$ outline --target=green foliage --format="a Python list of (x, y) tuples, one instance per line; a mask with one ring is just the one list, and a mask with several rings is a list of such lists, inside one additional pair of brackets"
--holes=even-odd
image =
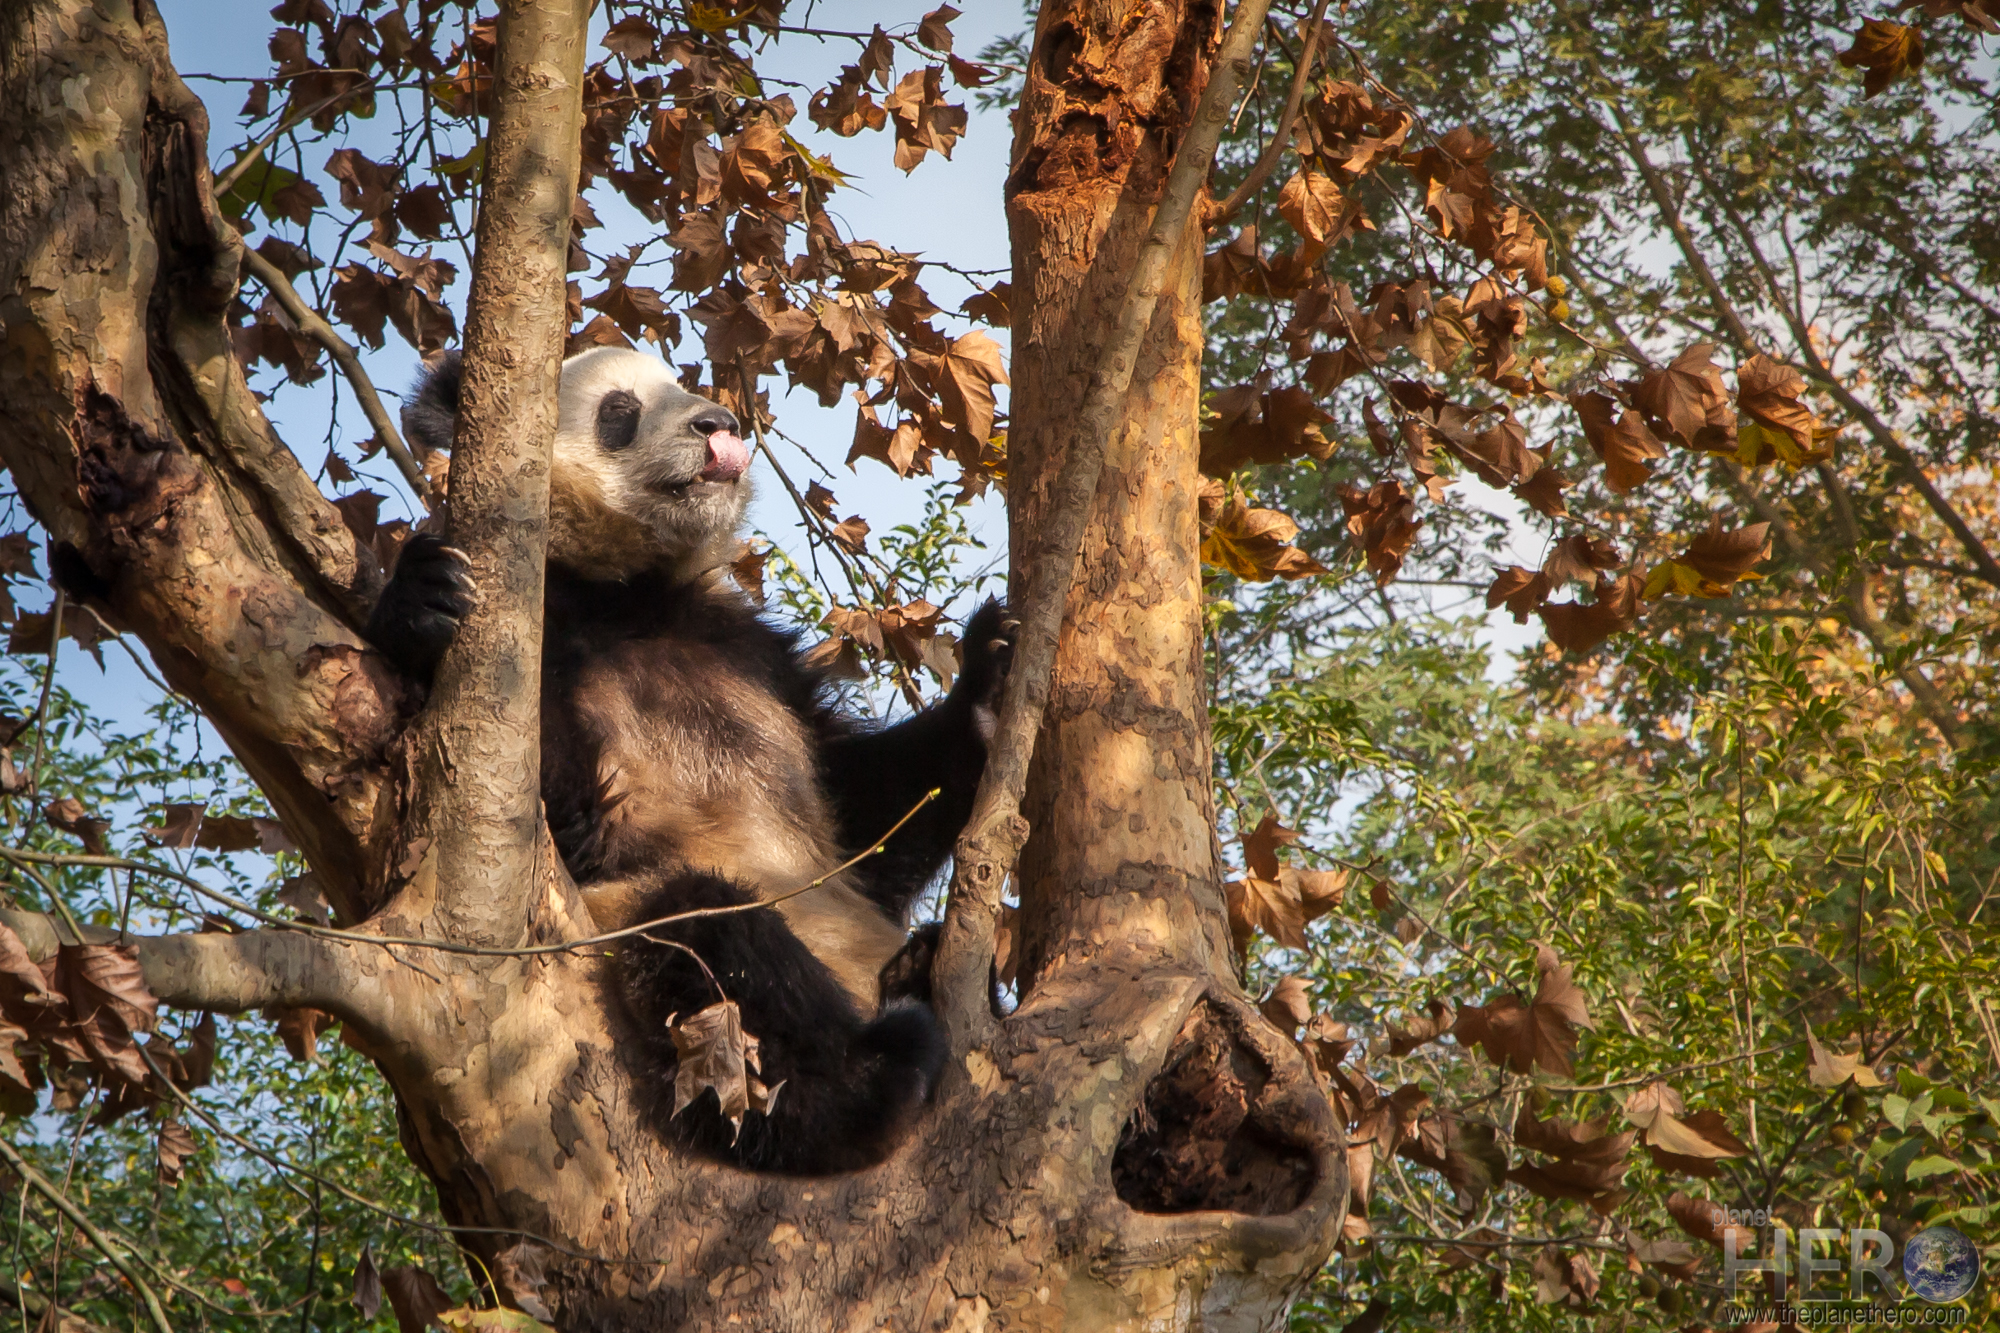
[[(59, 1080), (38, 1113), (11, 1117), (3, 1132), (26, 1159), (84, 1209), (97, 1227), (132, 1254), (181, 1330), (342, 1329), (364, 1323), (348, 1301), (354, 1268), (365, 1245), (383, 1266), (420, 1263), (466, 1296), (471, 1287), (436, 1215), (434, 1193), (399, 1147), (393, 1098), (372, 1065), (336, 1040), (322, 1040), (318, 1064), (294, 1062), (263, 1018), (220, 1019), (213, 1084), (193, 1092), (193, 1115), (157, 1106), (97, 1124), (101, 1093), (88, 1082)], [(269, 814), (239, 766), (184, 700), (159, 692), (125, 724), (105, 718), (80, 695), (106, 695), (101, 671), (64, 643), (40, 741), (40, 789), (0, 799), (7, 845), (62, 854), (84, 849), (33, 812), (50, 799), (74, 798), (86, 811), (111, 818), (110, 850), (156, 861), (272, 912), (284, 877), (301, 869), (291, 855), (155, 850), (137, 833), (168, 802), (205, 802), (214, 814)], [(0, 1214), (0, 1302), (41, 1310), (51, 1293), (63, 1308), (108, 1329), (130, 1328), (137, 1301), (100, 1252), (58, 1218), (48, 1201), (11, 1172), (2, 1172), (12, 1198)], [(81, 921), (142, 932), (197, 928), (208, 905), (167, 879), (62, 866), (44, 877)], [(0, 657), (0, 713), (35, 718), (47, 659)], [(187, 1126), (196, 1146), (176, 1185), (162, 1180), (156, 1153), (161, 1127), (170, 1118)], [(50, 911), (46, 891), (16, 868), (5, 884), (6, 906)], [(161, 1037), (186, 1046), (195, 1015), (162, 1014)], [(39, 747), (33, 722), (13, 742), (14, 762), (26, 770)]]
[[(1305, 834), (1301, 864), (1350, 867), (1393, 890), (1382, 909), (1360, 891), (1313, 933), (1308, 953), (1266, 949), (1254, 964), (1256, 979), (1303, 972), (1327, 1011), (1370, 1037), (1351, 1061), (1387, 1089), (1416, 1083), (1440, 1106), (1508, 1136), (1525, 1104), (1543, 1119), (1606, 1119), (1619, 1130), (1632, 1092), (1661, 1078), (1694, 1110), (1714, 1110), (1751, 1148), (1705, 1181), (1659, 1167), (1641, 1145), (1606, 1216), (1512, 1186), (1483, 1195), (1470, 1209), (1441, 1174), (1405, 1163), (1377, 1162), (1371, 1219), (1376, 1244), (1350, 1247), (1296, 1327), (1333, 1326), (1371, 1295), (1388, 1299), (1399, 1325), (1463, 1329), (1585, 1326), (1599, 1316), (1537, 1303), (1532, 1244), (1509, 1250), (1511, 1264), (1457, 1263), (1441, 1242), (1488, 1229), (1515, 1238), (1561, 1237), (1592, 1260), (1604, 1285), (1597, 1309), (1643, 1308), (1623, 1261), (1628, 1242), (1685, 1239), (1663, 1206), (1675, 1189), (1739, 1209), (1774, 1207), (1789, 1226), (1880, 1227), (1899, 1240), (1944, 1220), (1990, 1244), (1996, 1194), (1995, 956), (1974, 921), (2000, 863), (1988, 841), (1988, 776), (1910, 746), (1827, 685), (1840, 657), (1825, 631), (1765, 628), (1740, 636), (1728, 676), (1701, 700), (1680, 742), (1643, 755), (1606, 719), (1563, 720), (1519, 690), (1493, 686), (1467, 626), (1420, 622), (1349, 634), (1333, 651), (1291, 659), (1267, 686), (1256, 670), (1225, 676), (1216, 708), (1218, 775), (1243, 828), (1270, 807)], [(1581, 1039), (1572, 1076), (1501, 1072), (1483, 1055), (1434, 1041), (1391, 1055), (1385, 1031), (1435, 1000), (1462, 1006), (1535, 984), (1528, 965), (1541, 942), (1572, 964), (1596, 1023)], [(1816, 1087), (1808, 1076), (1807, 1027), (1826, 1047), (1895, 1069), (1892, 1091)], [(1688, 1311), (1713, 1317), (1720, 1263), (1713, 1256), (1695, 1281), (1680, 1283)]]

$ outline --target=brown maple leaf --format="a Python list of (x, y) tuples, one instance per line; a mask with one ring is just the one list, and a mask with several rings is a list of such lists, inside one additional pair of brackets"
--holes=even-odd
[(670, 1017), (667, 1024), (678, 1055), (675, 1083), (675, 1102), (672, 1113), (675, 1117), (701, 1094), (713, 1091), (722, 1114), (739, 1133), (743, 1114), (750, 1109), (768, 1113), (782, 1086), (766, 1088), (759, 1078), (759, 1038), (744, 1031), (736, 1002), (724, 1000), (709, 1006), (680, 1022)]
[(1511, 488), (1514, 495), (1524, 503), (1545, 516), (1553, 518), (1567, 517), (1569, 512), (1561, 494), (1562, 490), (1574, 484), (1561, 470), (1545, 464), (1529, 479)]
[(1838, 63), (1850, 68), (1865, 68), (1864, 97), (1874, 97), (1898, 78), (1919, 68), (1924, 60), (1924, 45), (1921, 31), (1915, 27), (1882, 20), (1865, 19), (1854, 35), (1853, 46), (1837, 55)]
[(1625, 1118), (1640, 1131), (1658, 1166), (1665, 1170), (1708, 1176), (1716, 1174), (1712, 1163), (1717, 1159), (1741, 1157), (1749, 1150), (1728, 1128), (1720, 1114), (1711, 1110), (1688, 1115), (1680, 1094), (1669, 1085), (1658, 1080), (1635, 1091), (1626, 1101)]
[(1456, 1022), (1456, 1011), (1447, 1003), (1433, 998), (1427, 1005), (1427, 1015), (1409, 1015), (1398, 1021), (1388, 1021), (1383, 1025), (1389, 1038), (1389, 1054), (1393, 1057), (1400, 1057), (1451, 1033)]
[(107, 855), (110, 849), (104, 837), (111, 827), (111, 821), (90, 815), (78, 799), (70, 797), (50, 802), (44, 809), (44, 815), (53, 827), (77, 836), (82, 840), (87, 851), (95, 855)]
[(153, 845), (176, 849), (193, 848), (205, 806), (201, 803), (175, 803), (160, 807), (163, 815), (161, 825), (141, 827), (141, 837)]
[(1565, 651), (1589, 652), (1614, 634), (1630, 627), (1638, 618), (1643, 581), (1633, 573), (1614, 580), (1600, 576), (1596, 589), (1596, 600), (1591, 603), (1545, 603), (1537, 609), (1552, 642)]
[(1636, 411), (1625, 407), (1606, 394), (1593, 391), (1569, 396), (1569, 401), (1579, 417), (1588, 443), (1605, 464), (1607, 485), (1613, 492), (1624, 494), (1651, 478), (1650, 460), (1666, 458), (1666, 449), (1647, 427)]
[(1554, 545), (1544, 563), (1542, 570), (1553, 587), (1573, 581), (1594, 585), (1598, 571), (1613, 569), (1622, 561), (1616, 549), (1608, 539), (1592, 537), (1585, 533), (1578, 532), (1567, 535)]
[(1259, 1004), (1260, 1012), (1274, 1025), (1289, 1036), (1311, 1019), (1313, 1010), (1310, 1001), (1310, 979), (1291, 974), (1279, 980), (1268, 995)]
[(1723, 1206), (1705, 1198), (1693, 1198), (1677, 1191), (1669, 1195), (1666, 1205), (1670, 1215), (1679, 1227), (1692, 1238), (1722, 1247), (1729, 1232), (1734, 1229), (1739, 1235), (1739, 1246), (1752, 1240), (1750, 1228), (1732, 1226), (1727, 1219), (1727, 1212)]
[(1360, 547), (1378, 586), (1384, 586), (1396, 576), (1423, 520), (1417, 517), (1414, 502), (1396, 479), (1383, 480), (1366, 491), (1344, 484), (1339, 493), (1351, 539)]
[(1643, 595), (1650, 600), (1669, 592), (1712, 598), (1727, 596), (1733, 583), (1757, 577), (1750, 569), (1769, 554), (1768, 523), (1756, 523), (1737, 530), (1724, 532), (1719, 515), (1712, 517), (1709, 527), (1694, 539), (1686, 550), (1650, 572)]
[(1794, 462), (1823, 454), (1818, 452), (1817, 440), (1820, 424), (1800, 398), (1806, 383), (1796, 370), (1776, 362), (1760, 353), (1745, 361), (1738, 369), (1738, 405), (1740, 410), (1771, 431), (1788, 438), (1792, 450), (1780, 450), (1779, 456)]
[(196, 1152), (197, 1144), (190, 1130), (178, 1120), (168, 1120), (160, 1122), (156, 1140), (157, 1175), (162, 1183), (169, 1186), (177, 1185), (182, 1177), (184, 1165)]
[(1851, 1079), (1856, 1088), (1883, 1086), (1883, 1081), (1863, 1058), (1863, 1052), (1859, 1051), (1852, 1055), (1831, 1052), (1823, 1046), (1808, 1025), (1807, 1033), (1810, 1062), (1808, 1077), (1812, 1086), (1829, 1089), (1840, 1087)]
[(866, 538), (870, 528), (866, 521), (858, 515), (850, 515), (839, 523), (831, 525), (827, 530), (827, 535), (845, 550), (857, 555), (864, 551)]
[(1330, 572), (1304, 551), (1291, 544), (1298, 532), (1297, 523), (1278, 511), (1251, 508), (1244, 497), (1237, 493), (1226, 500), (1201, 545), (1200, 558), (1204, 564), (1224, 569), (1248, 582), (1264, 582), (1280, 578), (1292, 580)]
[(265, 1016), (274, 1021), (279, 1037), (294, 1060), (315, 1064), (319, 1063), (318, 1042), (320, 1034), (337, 1023), (333, 1015), (313, 1007), (271, 1006), (264, 1010)]
[(951, 343), (938, 362), (935, 378), (941, 412), (945, 422), (965, 432), (975, 452), (992, 435), (996, 406), (995, 387), (1009, 384), (1001, 347), (986, 334), (975, 329)]
[(1546, 573), (1515, 566), (1500, 569), (1485, 596), (1486, 606), (1491, 609), (1504, 604), (1517, 623), (1525, 623), (1529, 615), (1543, 604), (1554, 586)]
[(1592, 1026), (1583, 997), (1571, 979), (1571, 969), (1546, 945), (1536, 946), (1540, 981), (1533, 1002), (1524, 1005), (1516, 994), (1506, 993), (1485, 1006), (1462, 1006), (1451, 1032), (1460, 1045), (1480, 1044), (1490, 1060), (1524, 1074), (1538, 1068), (1567, 1077), (1572, 1071), (1572, 1056), (1576, 1043), (1575, 1028)]
[(1302, 238), (1305, 262), (1314, 262), (1340, 235), (1342, 230), (1343, 200), (1339, 188), (1330, 176), (1315, 171), (1308, 165), (1293, 175), (1281, 189), (1278, 201), (1278, 212)]
[(1239, 954), (1246, 952), (1253, 932), (1261, 931), (1281, 947), (1302, 949), (1307, 946), (1303, 908), (1296, 890), (1288, 887), (1279, 879), (1267, 880), (1248, 875), (1245, 879), (1230, 881), (1224, 885), (1227, 914)]
[(1298, 831), (1284, 827), (1278, 820), (1274, 812), (1266, 812), (1252, 831), (1242, 836), (1241, 843), (1249, 873), (1265, 880), (1277, 880), (1282, 868), (1276, 853), (1279, 847), (1295, 844), (1301, 836)]
[(1650, 428), (1662, 438), (1675, 439), (1689, 448), (1725, 453), (1733, 449), (1734, 425), (1718, 367), (1712, 363), (1713, 344), (1697, 343), (1684, 350), (1669, 367), (1646, 373), (1632, 389), (1633, 404), (1647, 417)]

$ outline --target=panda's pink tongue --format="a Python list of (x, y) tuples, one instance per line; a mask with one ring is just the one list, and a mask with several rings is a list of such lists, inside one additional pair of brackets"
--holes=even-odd
[(719, 431), (707, 436), (706, 466), (701, 474), (702, 480), (721, 481), (734, 481), (748, 469), (749, 456), (746, 444), (738, 435), (728, 431)]

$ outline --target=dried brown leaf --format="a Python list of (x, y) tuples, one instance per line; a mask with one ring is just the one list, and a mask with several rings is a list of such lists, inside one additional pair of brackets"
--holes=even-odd
[(1859, 1051), (1852, 1055), (1829, 1051), (1818, 1039), (1808, 1025), (1807, 1030), (1810, 1065), (1808, 1071), (1809, 1082), (1816, 1087), (1831, 1089), (1839, 1087), (1851, 1080), (1857, 1088), (1883, 1086), (1883, 1081), (1863, 1058), (1863, 1052)]
[(742, 1028), (740, 1011), (734, 1001), (720, 1001), (681, 1021), (668, 1020), (669, 1032), (678, 1053), (673, 1114), (677, 1116), (698, 1097), (713, 1091), (722, 1115), (739, 1131), (743, 1114), (751, 1109), (767, 1113), (779, 1090), (765, 1087), (754, 1075), (761, 1070), (758, 1058), (759, 1039)]
[(197, 1150), (197, 1144), (190, 1130), (178, 1120), (166, 1120), (159, 1123), (156, 1141), (157, 1176), (164, 1185), (176, 1186), (182, 1178), (184, 1166)]
[(1836, 56), (1840, 63), (1850, 68), (1865, 68), (1864, 97), (1873, 97), (1898, 78), (1919, 68), (1924, 60), (1924, 42), (1919, 28), (1876, 19), (1865, 19), (1854, 35), (1852, 46)]
[(1718, 367), (1712, 363), (1713, 344), (1697, 343), (1684, 350), (1669, 367), (1647, 373), (1632, 389), (1633, 404), (1646, 415), (1650, 428), (1662, 438), (1676, 439), (1689, 448), (1726, 453), (1734, 448), (1734, 424)]
[(380, 1275), (380, 1284), (392, 1307), (400, 1333), (422, 1333), (429, 1327), (446, 1328), (438, 1317), (454, 1307), (454, 1303), (431, 1274), (419, 1267), (404, 1266), (383, 1270)]
[(1627, 574), (1615, 580), (1600, 577), (1594, 603), (1545, 603), (1537, 609), (1551, 640), (1562, 650), (1581, 653), (1590, 651), (1612, 635), (1630, 627), (1638, 618), (1643, 580), (1635, 574)]
[(1272, 1024), (1290, 1036), (1312, 1018), (1309, 979), (1294, 975), (1280, 979), (1269, 994), (1259, 1004), (1260, 1011)]

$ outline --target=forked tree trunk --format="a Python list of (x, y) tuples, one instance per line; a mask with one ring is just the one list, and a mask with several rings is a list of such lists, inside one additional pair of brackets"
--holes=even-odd
[[(172, 72), (158, 15), (122, 0), (25, 0), (0, 9), (0, 453), (37, 518), (111, 586), (102, 606), (147, 644), (166, 676), (211, 715), (310, 856), (346, 925), (368, 934), (434, 940), (461, 950), (327, 940), (278, 929), (142, 941), (147, 981), (167, 1003), (232, 1012), (271, 1002), (332, 1009), (396, 1087), (413, 1155), (507, 1299), (570, 1329), (1271, 1329), (1332, 1248), (1347, 1194), (1339, 1132), (1300, 1055), (1244, 998), (1230, 965), (1212, 826), (1195, 549), (1200, 235), (1190, 228), (1153, 321), (1083, 551), (1025, 811), (1034, 832), (1021, 867), (1023, 999), (1010, 1017), (954, 1026), (961, 1036), (934, 1109), (892, 1161), (857, 1175), (808, 1182), (743, 1174), (670, 1154), (639, 1123), (636, 1099), (669, 1095), (626, 1078), (592, 956), (496, 956), (479, 948), (580, 939), (590, 926), (545, 842), (491, 799), (477, 811), (518, 868), (505, 884), (439, 824), (437, 780), (466, 755), (428, 740), (466, 721), (452, 702), (410, 730), (412, 700), (356, 633), (382, 575), (265, 422), (246, 386), (223, 320), (242, 250), (210, 199), (204, 110)], [(1079, 406), (1191, 107), (1208, 77), (1220, 23), (1212, 4), (1053, 0), (1039, 21), (1008, 195), (1015, 243), (1017, 329), (1010, 494), (1019, 580), (1034, 581), (1021, 533), (1034, 530), (1065, 457)], [(500, 458), (499, 511), (533, 489)], [(504, 27), (500, 96), (549, 97), (549, 85), (510, 85)], [(473, 554), (503, 570), (515, 556), (488, 533)], [(518, 670), (533, 642), (495, 627)]]

